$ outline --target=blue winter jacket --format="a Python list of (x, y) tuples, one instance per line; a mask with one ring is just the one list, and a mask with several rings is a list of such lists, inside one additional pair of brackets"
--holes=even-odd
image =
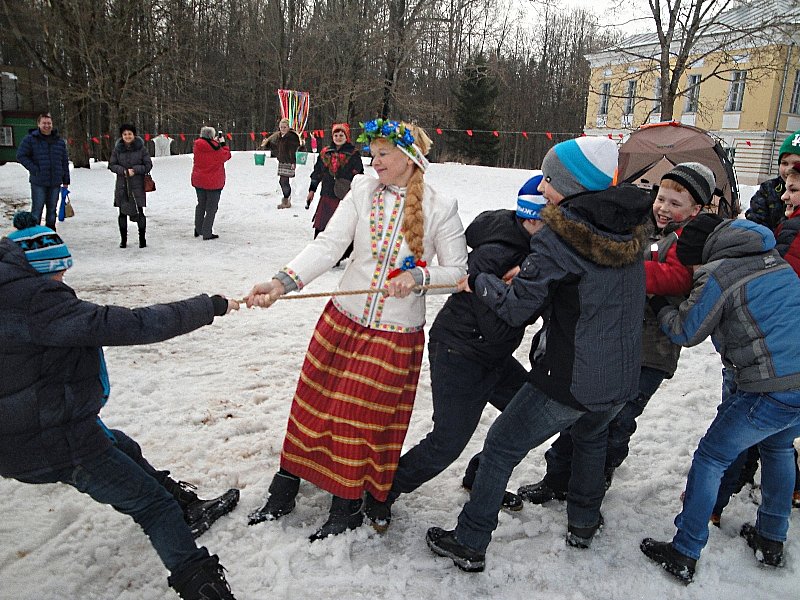
[(694, 346), (710, 336), (725, 365), (733, 369), (739, 389), (750, 392), (776, 392), (800, 389), (800, 344), (797, 333), (800, 329), (800, 280), (790, 265), (783, 260), (775, 248), (775, 238), (767, 228), (747, 220), (727, 220), (720, 224), (708, 238), (703, 250), (703, 265), (695, 271), (691, 295), (679, 308), (665, 307), (658, 313), (663, 330), (676, 343), (686, 346)]
[(34, 185), (49, 187), (56, 187), (70, 184), (70, 175), (68, 165), (68, 154), (66, 144), (54, 128), (49, 136), (42, 135), (38, 128), (30, 130), (28, 134), (24, 137), (17, 150), (17, 161), (23, 165), (30, 173), (29, 182)]
[(22, 478), (74, 466), (104, 451), (111, 443), (97, 417), (107, 392), (101, 347), (140, 344), (162, 341), (194, 330), (213, 321), (214, 313), (212, 300), (206, 294), (181, 301), (135, 309), (98, 305), (78, 299), (70, 287), (34, 270), (17, 244), (4, 237), (0, 242), (0, 476)]

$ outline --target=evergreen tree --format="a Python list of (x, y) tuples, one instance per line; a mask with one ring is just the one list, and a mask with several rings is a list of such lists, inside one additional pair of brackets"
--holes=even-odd
[[(496, 115), (496, 102), (499, 92), (497, 83), (484, 56), (479, 54), (465, 68), (459, 82), (459, 88), (455, 93), (457, 102), (455, 114), (456, 128), (460, 130), (453, 135), (454, 148), (468, 161), (493, 167), (497, 162), (499, 139), (491, 132), (496, 129), (495, 121)], [(463, 130), (472, 130), (474, 134), (470, 137)]]

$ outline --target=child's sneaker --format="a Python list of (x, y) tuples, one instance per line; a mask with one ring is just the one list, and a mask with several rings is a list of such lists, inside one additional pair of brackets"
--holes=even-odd
[(768, 540), (758, 533), (755, 527), (749, 523), (744, 523), (739, 534), (747, 541), (748, 545), (754, 552), (756, 559), (760, 562), (768, 566), (779, 567), (783, 567), (783, 543), (778, 541)]

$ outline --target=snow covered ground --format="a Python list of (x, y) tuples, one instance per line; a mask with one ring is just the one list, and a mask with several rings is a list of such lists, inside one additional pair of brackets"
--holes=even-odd
[[(665, 382), (640, 420), (629, 459), (618, 471), (603, 507), (606, 524), (589, 551), (565, 546), (565, 503), (529, 506), (517, 514), (502, 513), (483, 574), (465, 574), (427, 549), (423, 536), (430, 525), (451, 528), (468, 494), (459, 485), (466, 462), (479, 447), (496, 413), (490, 406), (465, 454), (445, 473), (395, 505), (393, 526), (382, 536), (366, 526), (345, 535), (309, 545), (307, 538), (326, 517), (329, 495), (303, 483), (295, 512), (276, 522), (247, 526), (246, 513), (260, 506), (276, 469), (289, 406), (309, 338), (325, 298), (279, 302), (268, 310), (242, 310), (184, 337), (149, 346), (106, 349), (113, 394), (102, 416), (109, 426), (122, 429), (139, 441), (151, 463), (197, 485), (202, 496), (216, 495), (233, 486), (242, 489), (240, 505), (198, 541), (220, 556), (237, 599), (362, 599), (384, 598), (605, 599), (797, 598), (800, 567), (800, 511), (794, 511), (784, 570), (761, 568), (737, 532), (743, 521), (753, 521), (756, 508), (745, 491), (731, 500), (720, 529), (713, 528), (694, 583), (683, 588), (643, 556), (638, 547), (641, 537), (670, 538), (692, 452), (719, 404), (721, 363), (710, 342), (685, 350), (676, 377)], [(203, 292), (243, 297), (255, 282), (267, 279), (312, 238), (311, 212), (303, 209), (312, 163), (298, 167), (292, 210), (276, 210), (280, 197), (274, 158), (257, 167), (250, 152), (236, 152), (227, 167), (228, 177), (215, 227), (218, 241), (193, 238), (194, 191), (189, 184), (192, 155), (155, 158), (153, 174), (159, 189), (148, 196), (148, 248), (118, 248), (117, 211), (112, 205), (114, 177), (102, 162), (73, 172), (71, 190), (76, 216), (58, 226), (76, 261), (65, 278), (84, 300), (132, 306), (175, 300)], [(3, 507), (0, 527), (0, 600), (111, 599), (175, 599), (166, 585), (167, 574), (145, 536), (131, 520), (63, 485), (32, 486), (0, 479)], [(465, 226), (482, 210), (514, 207), (517, 190), (529, 175), (525, 171), (434, 163), (425, 178), (441, 193), (457, 196)], [(415, 444), (429, 429), (432, 404), (426, 360), (406, 444)], [(27, 173), (16, 163), (0, 167), (0, 199), (28, 207)], [(511, 478), (510, 489), (540, 480), (545, 468), (542, 447), (531, 452)], [(342, 271), (332, 270), (310, 285), (307, 291), (333, 290)], [(429, 296), (428, 323), (432, 322), (445, 297)], [(0, 235), (9, 233), (11, 211), (0, 207)], [(526, 339), (517, 354), (526, 365), (529, 345)], [(743, 189), (746, 206), (753, 189)]]

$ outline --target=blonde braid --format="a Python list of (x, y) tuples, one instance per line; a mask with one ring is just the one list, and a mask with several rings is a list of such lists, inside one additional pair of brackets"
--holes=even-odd
[(407, 184), (403, 223), (403, 231), (404, 237), (417, 262), (422, 259), (424, 252), (424, 219), (423, 206), (424, 184), (423, 173), (418, 167), (414, 171)]

